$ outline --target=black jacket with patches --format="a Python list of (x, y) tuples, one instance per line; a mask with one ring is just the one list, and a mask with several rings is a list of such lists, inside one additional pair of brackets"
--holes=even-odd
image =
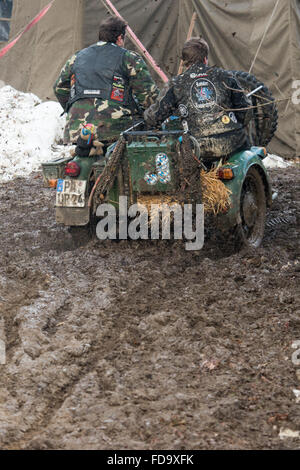
[(124, 73), (123, 62), (126, 49), (119, 47), (112, 43), (107, 43), (101, 47), (97, 44), (88, 47), (78, 52), (77, 56), (71, 68), (72, 74), (74, 78), (70, 93), (70, 98), (68, 104), (68, 108), (76, 101), (80, 99), (91, 98), (96, 98), (104, 100), (111, 99), (122, 103), (127, 106), (131, 93), (129, 93), (129, 79)]
[(151, 126), (156, 126), (161, 123), (172, 114), (180, 115), (182, 122), (186, 121), (190, 133), (199, 141), (201, 154), (208, 157), (228, 155), (247, 144), (247, 135), (244, 128), (251, 115), (251, 111), (243, 109), (251, 105), (238, 82), (230, 72), (216, 67), (209, 67), (202, 64), (194, 64), (187, 71), (168, 82), (153, 105), (145, 111), (144, 116), (146, 123)]

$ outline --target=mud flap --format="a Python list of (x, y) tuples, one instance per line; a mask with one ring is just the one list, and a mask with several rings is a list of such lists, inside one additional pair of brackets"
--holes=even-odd
[(83, 226), (88, 224), (90, 220), (90, 209), (86, 204), (86, 207), (82, 208), (59, 207), (56, 207), (56, 222), (61, 223), (67, 226)]

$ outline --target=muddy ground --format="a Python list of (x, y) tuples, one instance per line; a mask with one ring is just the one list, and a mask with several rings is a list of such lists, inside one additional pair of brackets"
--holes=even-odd
[(284, 430), (300, 431), (300, 410), (293, 389), (300, 389), (300, 373), (292, 360), (292, 343), (300, 339), (299, 184), (299, 167), (287, 170), (272, 170), (271, 175), (275, 189), (280, 192), (268, 219), (284, 215), (289, 222), (267, 227), (263, 246), (255, 252), (229, 253), (211, 238), (200, 252), (186, 252), (181, 242), (100, 242), (95, 239), (75, 244), (66, 229), (56, 225), (54, 214), (54, 191), (43, 187), (41, 175), (37, 173), (28, 179), (18, 179), (0, 186), (1, 221), (0, 240), (0, 338), (6, 342), (6, 364), (0, 366), (0, 448), (6, 449), (300, 449), (300, 437), (283, 437)]

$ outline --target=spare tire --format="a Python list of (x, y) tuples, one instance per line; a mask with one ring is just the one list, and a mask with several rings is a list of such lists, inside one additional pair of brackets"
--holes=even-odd
[(253, 117), (248, 125), (248, 134), (251, 145), (258, 146), (267, 146), (273, 137), (276, 131), (278, 122), (278, 110), (271, 91), (253, 75), (242, 71), (231, 71), (247, 94), (248, 93), (263, 85), (263, 88), (251, 96), (252, 105), (257, 107), (253, 109)]

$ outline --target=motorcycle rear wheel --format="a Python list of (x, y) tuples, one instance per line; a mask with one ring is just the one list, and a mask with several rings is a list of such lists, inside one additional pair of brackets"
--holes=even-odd
[(251, 167), (248, 171), (242, 186), (240, 202), (240, 218), (241, 222), (236, 226), (234, 235), (237, 245), (255, 248), (260, 246), (262, 242), (264, 234), (266, 217), (266, 197), (264, 184), (261, 176), (258, 170)]

